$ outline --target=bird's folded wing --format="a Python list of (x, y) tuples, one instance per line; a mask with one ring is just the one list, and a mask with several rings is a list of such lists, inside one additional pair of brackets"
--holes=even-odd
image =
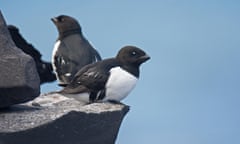
[(75, 87), (72, 87), (68, 85), (68, 86), (64, 88), (64, 89), (60, 91), (60, 93), (65, 94), (75, 94), (80, 93), (89, 92), (89, 89), (87, 88), (83, 85), (79, 85)]
[(99, 71), (96, 70), (96, 67), (90, 67), (93, 65), (88, 65), (79, 71), (75, 76), (71, 82), (67, 87), (63, 89), (64, 92), (69, 93), (77, 93), (99, 91), (104, 89), (108, 78), (109, 72)]

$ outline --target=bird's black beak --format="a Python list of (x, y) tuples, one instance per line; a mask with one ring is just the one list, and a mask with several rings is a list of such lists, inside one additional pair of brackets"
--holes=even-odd
[(150, 59), (150, 56), (146, 54), (145, 55), (140, 57), (139, 59), (140, 63), (141, 63), (145, 62)]
[(53, 17), (52, 19), (51, 17), (51, 21), (54, 23), (58, 22), (58, 21), (57, 17)]

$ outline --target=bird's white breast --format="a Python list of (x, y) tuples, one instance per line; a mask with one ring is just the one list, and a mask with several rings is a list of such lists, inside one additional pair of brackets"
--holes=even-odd
[(74, 94), (65, 94), (63, 95), (69, 98), (73, 98), (79, 101), (81, 101), (87, 103), (89, 102), (89, 95), (90, 97), (89, 93), (85, 92), (84, 93)]
[(138, 79), (133, 75), (129, 73), (123, 69), (119, 67), (115, 67), (110, 70), (110, 76), (106, 84), (106, 96), (103, 100), (103, 101), (112, 100), (119, 101), (126, 97), (131, 91), (135, 86)]
[(52, 65), (55, 72), (56, 70), (56, 66), (54, 65), (55, 61), (54, 57), (56, 53), (61, 42), (59, 39), (57, 42), (56, 40), (56, 42), (53, 49), (52, 56)]

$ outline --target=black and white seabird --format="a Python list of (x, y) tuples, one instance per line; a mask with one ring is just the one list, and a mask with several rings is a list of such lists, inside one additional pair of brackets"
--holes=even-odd
[(101, 60), (101, 56), (99, 54), (91, 45), (88, 41), (83, 35), (82, 32), (81, 27), (77, 20), (72, 17), (64, 15), (59, 16), (51, 19), (57, 28), (59, 35), (57, 40), (54, 46), (52, 57), (52, 62), (54, 70), (57, 76), (58, 81), (60, 86), (66, 86), (72, 79), (79, 69), (88, 64), (90, 64), (98, 61)]
[(134, 46), (125, 46), (120, 50), (115, 58), (111, 58), (100, 61), (93, 64), (86, 65), (86, 66), (79, 70), (69, 85), (67, 85), (64, 89), (59, 92), (67, 97), (75, 98), (76, 99), (87, 103), (96, 102), (112, 101), (119, 102), (128, 95), (133, 88), (134, 88), (139, 77), (140, 71), (139, 69), (141, 64), (151, 58), (142, 50)]
[(12, 39), (17, 47), (19, 48), (25, 53), (31, 56), (34, 60), (36, 65), (37, 71), (39, 75), (40, 79), (40, 83), (43, 84), (43, 83), (52, 82), (56, 80), (56, 77), (53, 71), (52, 64), (49, 62), (45, 62), (47, 61), (42, 60), (42, 56), (40, 52), (35, 48), (34, 47), (33, 45), (28, 43), (23, 37), (20, 33), (18, 28), (16, 26), (12, 25), (8, 25), (8, 29), (10, 33)]

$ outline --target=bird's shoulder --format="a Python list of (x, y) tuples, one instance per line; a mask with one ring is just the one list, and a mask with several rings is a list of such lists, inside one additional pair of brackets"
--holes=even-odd
[(59, 41), (58, 48), (58, 53), (62, 55), (68, 56), (71, 55), (71, 57), (75, 57), (75, 59), (83, 56), (86, 57), (90, 57), (91, 52), (94, 48), (91, 45), (84, 37), (79, 34), (73, 34), (75, 35), (71, 35), (62, 39), (57, 40), (58, 43)]
[(91, 64), (85, 66), (77, 72), (70, 84), (69, 83), (68, 88), (73, 89), (77, 88), (78, 87), (86, 87), (94, 91), (98, 91), (99, 90), (104, 89), (106, 83), (110, 74), (110, 69), (114, 67), (119, 66), (119, 64), (117, 60), (113, 58), (109, 59), (108, 59)]
[(104, 80), (106, 80), (109, 74), (110, 69), (114, 67), (119, 66), (119, 64), (117, 60), (113, 58), (109, 59), (107, 59), (91, 64), (85, 66), (81, 69), (79, 70), (75, 76), (75, 79), (82, 83), (86, 81), (86, 82), (93, 83), (97, 81)]
[(66, 60), (71, 61), (75, 61), (75, 63), (79, 63), (78, 62), (77, 60), (81, 58), (86, 52), (84, 50), (80, 49), (81, 47), (80, 40), (79, 40), (77, 35), (74, 35), (69, 38), (65, 38), (57, 41), (55, 44), (55, 47), (57, 47), (53, 49), (55, 49), (54, 55), (55, 59), (59, 59), (59, 57)]

